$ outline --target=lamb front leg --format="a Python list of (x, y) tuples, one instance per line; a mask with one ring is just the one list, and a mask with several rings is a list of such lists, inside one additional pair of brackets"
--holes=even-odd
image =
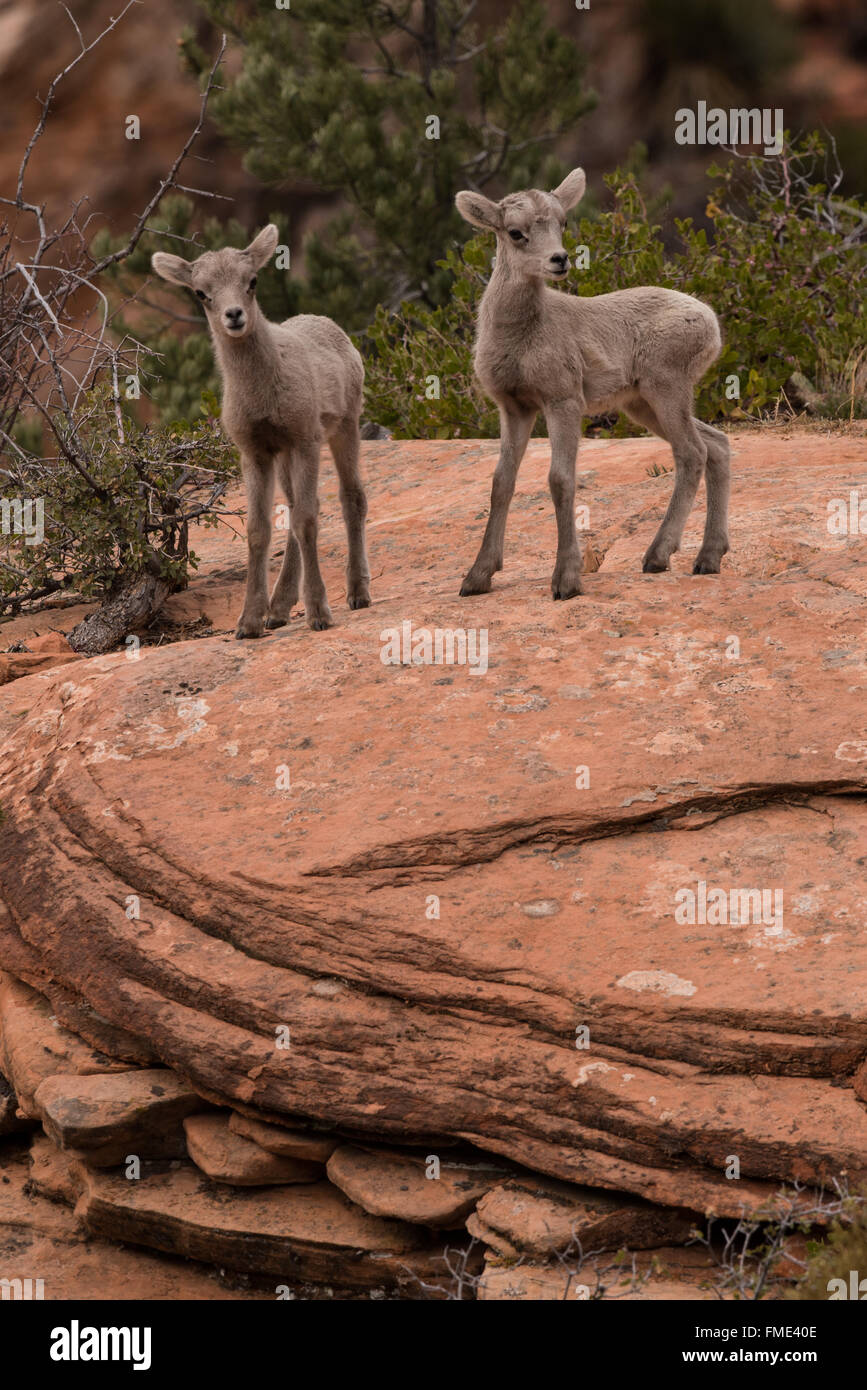
[(574, 507), (576, 462), (581, 430), (582, 411), (579, 403), (571, 399), (551, 403), (544, 408), (551, 445), (551, 460), (548, 480), (556, 515), (558, 539), (556, 563), (552, 577), (552, 595), (555, 600), (565, 600), (581, 594), (583, 590), (581, 579), (582, 557), (575, 524)]
[(508, 511), (514, 491), (517, 473), (528, 443), (537, 412), (511, 401), (500, 405), (501, 439), (499, 460), (493, 477), (489, 517), (481, 546), (477, 558), (461, 585), (460, 596), (490, 592), (492, 575), (502, 569), (505, 530)]
[(236, 638), (257, 638), (263, 635), (269, 606), (268, 591), (268, 562), (272, 522), (271, 517), (274, 489), (274, 457), (242, 453), (241, 464), (247, 500), (247, 526), (248, 560), (245, 602), (236, 630)]
[(303, 563), (303, 597), (307, 624), (314, 631), (325, 630), (334, 624), (318, 562), (318, 518), (319, 514), (318, 481), (320, 447), (317, 440), (300, 445), (291, 454), (291, 487), (293, 502), (291, 513), (292, 530), (298, 544)]

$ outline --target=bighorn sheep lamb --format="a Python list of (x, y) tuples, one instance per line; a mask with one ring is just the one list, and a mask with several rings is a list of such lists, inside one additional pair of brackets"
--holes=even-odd
[[(369, 572), (365, 541), (366, 498), (359, 470), (359, 428), (364, 372), (361, 357), (344, 332), (328, 318), (304, 314), (278, 324), (267, 321), (255, 298), (256, 272), (270, 260), (278, 242), (278, 228), (271, 223), (243, 250), (228, 248), (204, 253), (192, 262), (173, 254), (155, 253), (151, 265), (162, 278), (192, 289), (204, 307), (223, 384), (222, 422), (239, 451), (247, 499), (248, 572), (245, 602), (236, 633), (238, 638), (256, 637), (287, 622), (298, 596), (300, 561), (303, 557), (303, 590), (307, 624), (316, 631), (330, 627), (333, 621), (318, 563), (318, 477), (321, 439), (329, 442), (339, 477), (341, 502), (348, 538), (347, 595), (350, 609), (369, 607)], [(276, 461), (278, 477), (290, 507), (290, 522), (281, 571), (269, 600), (267, 583)]]
[(584, 171), (576, 168), (550, 193), (534, 189), (510, 194), (496, 204), (472, 190), (456, 194), (459, 213), (473, 225), (496, 231), (497, 261), (480, 303), (475, 359), (477, 378), (500, 409), (501, 449), (493, 480), (489, 519), (479, 552), (461, 587), (461, 595), (488, 592), (493, 574), (502, 568), (505, 525), (517, 474), (538, 410), (545, 412), (551, 444), (550, 488), (557, 518), (558, 544), (551, 589), (556, 600), (581, 594), (581, 555), (573, 516), (576, 460), (582, 416), (620, 409), (671, 444), (676, 468), (675, 485), (667, 512), (642, 564), (645, 572), (664, 571), (678, 546), (703, 473), (706, 477), (707, 515), (703, 540), (693, 573), (719, 573), (721, 557), (728, 550), (729, 448), (725, 434), (692, 417), (694, 386), (719, 353), (722, 340), (716, 315), (704, 302), (665, 288), (635, 288), (593, 297), (570, 296), (544, 286), (544, 279), (564, 280), (569, 263), (561, 241), (567, 212), (582, 199), (586, 183)]

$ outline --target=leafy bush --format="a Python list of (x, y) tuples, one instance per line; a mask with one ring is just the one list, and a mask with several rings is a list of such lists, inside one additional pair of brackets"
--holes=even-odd
[(472, 355), (477, 303), (486, 284), (491, 252), (487, 237), (479, 236), (468, 241), (460, 252), (450, 248), (440, 265), (454, 277), (450, 304), (430, 311), (405, 303), (392, 315), (381, 305), (371, 326), (358, 342), (365, 356), (367, 412), (371, 418), (401, 438), (448, 438), (462, 436), (489, 437), (499, 434), (498, 412), (474, 378)]
[[(863, 304), (867, 280), (867, 212), (861, 203), (837, 198), (840, 173), (827, 174), (827, 153), (818, 135), (775, 157), (739, 157), (707, 171), (718, 183), (708, 201), (707, 214), (713, 225), (712, 239), (689, 219), (675, 221), (676, 245), (670, 252), (643, 194), (637, 172), (620, 169), (605, 178), (614, 205), (598, 215), (582, 217), (563, 241), (573, 260), (577, 246), (587, 246), (590, 260), (585, 270), (572, 264), (566, 291), (588, 296), (640, 285), (663, 285), (709, 302), (722, 320), (723, 352), (699, 387), (697, 413), (706, 419), (755, 416), (776, 404), (792, 372), (852, 385), (848, 394), (829, 392), (828, 410), (846, 416), (863, 407), (856, 368), (863, 356)], [(487, 281), (493, 244), (492, 234), (481, 233), (459, 250), (451, 249), (441, 264), (454, 278), (451, 302), (432, 311), (407, 301), (392, 315), (381, 308), (361, 343), (367, 359), (369, 415), (401, 437), (491, 436), (498, 434), (498, 415), (472, 378), (472, 353), (477, 303)], [(622, 421), (617, 432), (634, 429)]]
[(806, 1274), (788, 1297), (797, 1300), (827, 1300), (831, 1297), (830, 1280), (843, 1280), (846, 1298), (851, 1296), (851, 1273), (857, 1273), (856, 1284), (867, 1277), (867, 1201), (862, 1197), (849, 1200), (844, 1211), (829, 1227), (826, 1240), (809, 1242)]
[(44, 540), (36, 544), (12, 523), (0, 536), (0, 615), (18, 612), (25, 603), (68, 589), (85, 599), (102, 598), (116, 590), (121, 579), (145, 573), (171, 589), (184, 585), (188, 569), (199, 562), (187, 544), (190, 523), (214, 527), (220, 514), (219, 501), (237, 470), (235, 455), (213, 417), (169, 427), (142, 427), (120, 412), (109, 382), (96, 387), (82, 402), (74, 450), (44, 458), (17, 447), (0, 462), (0, 489), (4, 498), (40, 502), (44, 513)]

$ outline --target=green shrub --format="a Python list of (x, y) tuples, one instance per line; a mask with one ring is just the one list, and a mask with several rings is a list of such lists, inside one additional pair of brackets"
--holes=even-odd
[(821, 1242), (811, 1241), (808, 1248), (807, 1274), (788, 1295), (793, 1300), (829, 1300), (833, 1289), (828, 1286), (833, 1279), (843, 1280), (845, 1288), (844, 1297), (851, 1297), (851, 1276), (853, 1272), (857, 1274), (856, 1284), (867, 1278), (867, 1203), (862, 1197), (851, 1199), (844, 1214), (835, 1220), (828, 1229), (827, 1238)]
[(120, 416), (108, 382), (83, 399), (75, 438), (59, 416), (55, 427), (66, 448), (47, 458), (26, 451), (19, 445), (0, 459), (0, 491), (5, 499), (38, 500), (44, 512), (44, 538), (35, 544), (11, 525), (0, 536), (0, 615), (17, 613), (27, 603), (58, 591), (71, 590), (87, 600), (105, 598), (124, 576), (147, 572), (177, 589), (185, 585), (188, 569), (197, 567), (197, 555), (188, 547), (191, 522), (213, 528), (218, 522), (220, 500), (238, 470), (236, 456), (212, 415), (195, 423), (142, 428), (125, 413)]
[(485, 396), (473, 375), (472, 352), (477, 304), (486, 283), (491, 253), (487, 237), (474, 237), (460, 251), (449, 249), (441, 265), (453, 278), (451, 301), (445, 306), (428, 311), (406, 303), (393, 315), (380, 305), (372, 325), (358, 341), (365, 356), (366, 378), (366, 412), (372, 420), (391, 429), (398, 438), (492, 437), (499, 433), (497, 410)]

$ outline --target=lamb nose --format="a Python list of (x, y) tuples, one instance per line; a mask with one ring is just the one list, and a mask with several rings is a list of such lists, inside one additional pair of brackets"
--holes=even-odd
[(225, 311), (225, 316), (227, 320), (231, 320), (237, 323), (243, 316), (243, 308), (230, 308)]
[(565, 268), (568, 260), (568, 255), (564, 252), (552, 254), (550, 258), (552, 263), (556, 264), (560, 269)]

